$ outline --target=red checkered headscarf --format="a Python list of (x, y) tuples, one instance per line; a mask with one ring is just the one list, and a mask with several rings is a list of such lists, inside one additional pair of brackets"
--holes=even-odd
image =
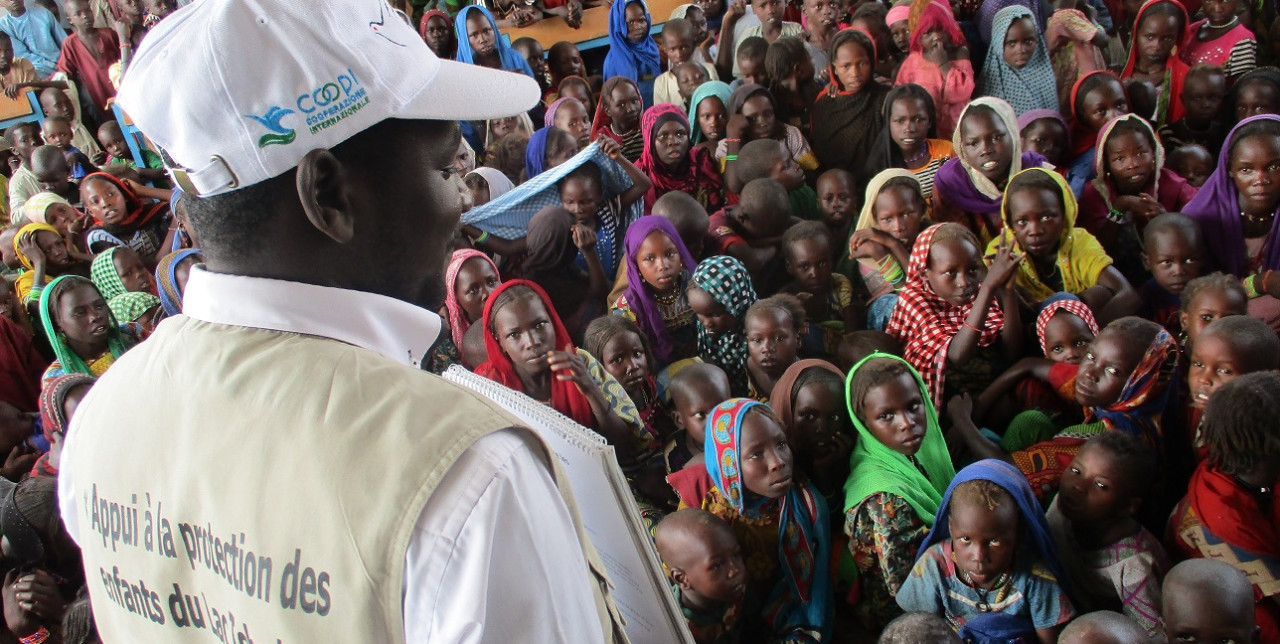
[(1095, 336), (1100, 332), (1096, 319), (1088, 305), (1077, 299), (1062, 299), (1054, 301), (1043, 308), (1036, 319), (1036, 330), (1039, 342), (1043, 353), (1047, 354), (1047, 349), (1045, 337), (1048, 323), (1060, 311), (1065, 311), (1076, 316), (1084, 322), (1091, 333)]
[[(944, 368), (950, 343), (962, 327), (972, 308), (972, 302), (959, 306), (949, 303), (934, 292), (922, 273), (928, 266), (934, 235), (945, 226), (960, 226), (953, 223), (933, 225), (920, 234), (913, 245), (908, 268), (906, 285), (900, 293), (898, 302), (885, 330), (890, 335), (902, 342), (904, 347), (903, 358), (920, 373), (932, 396), (935, 406), (941, 406), (945, 382)], [(990, 346), (1000, 337), (1004, 323), (1004, 316), (998, 302), (992, 299), (978, 343), (983, 347)]]

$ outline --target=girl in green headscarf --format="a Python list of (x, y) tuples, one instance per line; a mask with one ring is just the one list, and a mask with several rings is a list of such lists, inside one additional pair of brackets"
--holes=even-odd
[(70, 373), (81, 373), (99, 377), (127, 350), (134, 344), (135, 327), (120, 328), (102, 295), (90, 280), (77, 276), (62, 276), (50, 283), (42, 292), (39, 312), (44, 331), (56, 357), (43, 376), (43, 383)]
[(928, 390), (918, 373), (902, 358), (877, 352), (857, 363), (846, 377), (848, 409), (859, 439), (851, 457), (851, 474), (845, 486), (845, 530), (850, 539), (849, 546), (859, 573), (860, 599), (855, 609), (864, 626), (877, 631), (901, 611), (895, 601), (896, 593), (911, 571), (917, 551), (933, 521), (944, 493), (955, 474)]

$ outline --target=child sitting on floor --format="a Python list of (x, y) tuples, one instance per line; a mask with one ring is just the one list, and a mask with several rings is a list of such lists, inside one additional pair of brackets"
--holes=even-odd
[(927, 203), (914, 172), (892, 167), (879, 173), (868, 183), (865, 200), (853, 234), (848, 237), (849, 257), (857, 262), (859, 273), (868, 291), (868, 323), (871, 330), (881, 330), (885, 328), (898, 300), (898, 292), (906, 284), (906, 269), (912, 247), (921, 230), (927, 226)]
[(673, 432), (669, 417), (662, 413), (654, 372), (655, 364), (648, 337), (640, 331), (633, 322), (620, 316), (612, 315), (598, 318), (589, 324), (584, 334), (583, 348), (597, 359), (606, 371), (620, 383), (637, 409), (646, 430), (660, 444), (665, 444)]
[(806, 332), (806, 318), (803, 306), (797, 298), (791, 295), (780, 294), (755, 302), (747, 311), (744, 318), (744, 334), (746, 339), (748, 357), (746, 368), (749, 387), (747, 397), (766, 403), (777, 382), (789, 367), (797, 360), (801, 336)]
[(949, 139), (957, 128), (961, 112), (972, 96), (975, 86), (975, 75), (966, 41), (949, 5), (937, 0), (915, 0), (909, 21), (910, 33), (909, 53), (899, 69), (895, 85), (913, 83), (923, 86), (931, 95), (938, 110), (938, 135)]
[(670, 480), (689, 464), (703, 461), (703, 444), (706, 422), (715, 407), (731, 397), (729, 381), (721, 367), (706, 363), (692, 363), (672, 374), (669, 388), (671, 415), (678, 429), (665, 451)]
[(839, 494), (849, 474), (849, 458), (857, 436), (848, 420), (843, 373), (829, 362), (809, 359), (793, 363), (778, 381), (770, 395), (769, 403), (781, 421), (795, 453), (796, 466), (823, 494), (832, 510), (838, 514), (842, 511), (843, 494)]
[(123, 165), (136, 170), (143, 181), (150, 182), (167, 180), (167, 176), (164, 170), (163, 162), (159, 155), (145, 147), (139, 148), (145, 163), (145, 167), (138, 167), (133, 159), (120, 125), (116, 120), (110, 120), (100, 126), (98, 132), (98, 139), (104, 149), (108, 154), (105, 165)]
[[(661, 73), (654, 82), (653, 104), (669, 103), (684, 106), (687, 102), (682, 99), (679, 82), (674, 71), (681, 64), (691, 61), (698, 43), (694, 41), (693, 25), (688, 21), (683, 19), (675, 19), (664, 23), (660, 36), (663, 50), (666, 54), (670, 70)], [(706, 63), (701, 64), (711, 81), (719, 79), (713, 66)]]
[(690, 274), (697, 264), (684, 246), (674, 226), (667, 219), (650, 215), (642, 218), (628, 228), (625, 239), (627, 284), (626, 292), (615, 303), (612, 312), (635, 322), (641, 332), (653, 342), (652, 372), (657, 372), (676, 361), (696, 355), (697, 337), (694, 310), (690, 307), (687, 292)]
[(1166, 166), (1185, 179), (1188, 184), (1196, 188), (1203, 187), (1209, 177), (1215, 169), (1215, 161), (1206, 148), (1198, 144), (1189, 144), (1173, 149), (1168, 155)]
[[(1280, 340), (1265, 323), (1245, 315), (1231, 315), (1212, 322), (1202, 330), (1190, 351), (1187, 381), (1191, 411), (1188, 415), (1187, 428), (1192, 430), (1190, 447), (1196, 464), (1207, 456), (1207, 447), (1201, 422), (1203, 411), (1215, 392), (1227, 383), (1245, 374), (1280, 368)], [(1184, 450), (1184, 446), (1171, 446), (1171, 449)]]
[(672, 69), (677, 81), (679, 89), (680, 105), (686, 113), (690, 113), (692, 99), (698, 88), (704, 84), (715, 80), (703, 64), (692, 61), (685, 61)]
[(1230, 121), (1223, 119), (1223, 109), (1229, 86), (1227, 76), (1219, 66), (1197, 65), (1187, 72), (1182, 91), (1182, 101), (1187, 114), (1181, 119), (1170, 123), (1159, 129), (1160, 138), (1167, 150), (1174, 151), (1190, 145), (1202, 145), (1216, 158), (1226, 137)]
[(756, 287), (765, 292), (775, 291), (785, 278), (779, 256), (781, 237), (792, 222), (784, 186), (771, 179), (757, 179), (744, 188), (739, 204), (711, 215), (709, 225), (713, 243), (709, 252), (733, 256), (744, 264), (753, 274)]
[(810, 325), (802, 340), (801, 353), (806, 357), (817, 358), (834, 357), (843, 334), (861, 328), (864, 316), (863, 302), (855, 302), (852, 283), (844, 275), (834, 272), (831, 257), (834, 244), (825, 224), (815, 221), (805, 221), (790, 227), (784, 235), (781, 244), (787, 272), (793, 281), (782, 290), (797, 296), (802, 302)]
[(1134, 438), (1120, 432), (1107, 432), (1094, 437), (1083, 445), (1063, 474), (1059, 493), (1048, 509), (1046, 519), (1065, 568), (1080, 592), (1078, 610), (1120, 610), (1139, 624), (1149, 637), (1158, 637), (1162, 627), (1159, 617), (1161, 606), (1160, 583), (1170, 564), (1160, 541), (1137, 521), (1135, 515), (1148, 497), (1152, 481), (1156, 478), (1156, 455)]
[(1053, 644), (1064, 626), (1075, 616), (1075, 610), (1063, 587), (1068, 581), (1040, 507), (1025, 478), (1011, 464), (984, 459), (959, 471), (943, 498), (931, 532), (921, 548), (919, 560), (897, 594), (897, 603), (904, 609), (941, 613), (965, 641), (1038, 641), (1042, 644)]
[(697, 644), (735, 644), (740, 641), (745, 621), (744, 613), (748, 574), (741, 549), (731, 527), (720, 517), (700, 509), (684, 509), (665, 517), (655, 530), (655, 543), (686, 622)]
[[(815, 220), (820, 218), (815, 190), (807, 184), (804, 170), (787, 153), (786, 146), (770, 139), (758, 139), (741, 146), (740, 159), (726, 166), (726, 189), (730, 175), (743, 186), (761, 178), (772, 178), (786, 189), (792, 215), (802, 219)], [(729, 202), (734, 203), (734, 196), (731, 192)]]
[(43, 191), (32, 169), (31, 155), (41, 144), (39, 123), (32, 121), (19, 123), (8, 128), (4, 133), (13, 156), (10, 160), (11, 176), (8, 183), (8, 200), (10, 216), (19, 211), (28, 198)]
[(700, 263), (691, 277), (690, 286), (687, 292), (690, 304), (698, 319), (698, 354), (702, 359), (723, 369), (730, 381), (730, 392), (736, 396), (746, 395), (748, 389), (746, 367), (748, 353), (743, 328), (744, 317), (749, 307), (758, 300), (750, 272), (742, 262), (732, 257), (720, 255), (708, 258)]
[(115, 302), (118, 297), (130, 292), (144, 292), (155, 296), (155, 286), (150, 272), (132, 248), (118, 246), (107, 249), (95, 257), (91, 266), (91, 279), (118, 318), (126, 322), (134, 321), (124, 317), (118, 308), (124, 304)]
[(67, 157), (71, 172), (71, 179), (79, 180), (91, 172), (96, 170), (91, 161), (77, 148), (73, 146), (71, 141), (73, 135), (69, 119), (58, 117), (48, 117), (43, 123), (41, 129), (41, 135), (46, 144), (58, 147)]
[(1182, 344), (1188, 349), (1193, 348), (1196, 340), (1203, 329), (1213, 322), (1223, 317), (1248, 314), (1248, 300), (1245, 288), (1236, 277), (1222, 273), (1214, 273), (1191, 280), (1182, 293), (1182, 306), (1180, 314), (1181, 338)]
[(1170, 642), (1202, 641), (1207, 642), (1260, 642), (1258, 625), (1253, 608), (1254, 590), (1245, 574), (1227, 562), (1213, 559), (1191, 559), (1174, 566), (1165, 579), (1163, 587), (1163, 599), (1164, 637)]
[(1157, 216), (1148, 223), (1143, 234), (1142, 262), (1152, 276), (1138, 291), (1142, 301), (1141, 317), (1155, 321), (1177, 336), (1181, 333), (1181, 297), (1189, 282), (1201, 276), (1205, 263), (1205, 247), (1199, 226), (1189, 218), (1179, 213), (1166, 213)]
[(75, 205), (79, 205), (82, 199), (79, 194), (78, 183), (72, 180), (72, 173), (68, 156), (56, 145), (44, 145), (34, 150), (31, 155), (31, 168), (41, 190), (54, 193)]

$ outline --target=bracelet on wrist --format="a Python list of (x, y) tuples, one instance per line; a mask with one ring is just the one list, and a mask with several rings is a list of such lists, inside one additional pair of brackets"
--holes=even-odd
[(49, 637), (50, 633), (46, 628), (42, 626), (35, 632), (28, 636), (19, 638), (19, 642), (23, 644), (38, 644), (46, 641)]

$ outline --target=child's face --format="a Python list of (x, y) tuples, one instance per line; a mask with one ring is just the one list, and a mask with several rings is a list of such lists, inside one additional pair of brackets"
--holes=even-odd
[(1039, 153), (1056, 166), (1060, 166), (1065, 159), (1066, 149), (1067, 130), (1059, 120), (1051, 118), (1044, 118), (1031, 122), (1021, 133), (1021, 139), (1023, 150)]
[(554, 122), (555, 127), (568, 133), (575, 138), (580, 149), (590, 143), (591, 121), (586, 109), (580, 101), (572, 100), (561, 104), (556, 111)]
[(472, 208), (478, 207), (487, 204), (490, 200), (490, 191), (487, 185), (476, 184), (468, 187), (470, 195)]
[(1062, 476), (1058, 504), (1060, 510), (1067, 519), (1084, 526), (1094, 525), (1131, 516), (1138, 506), (1140, 499), (1135, 497), (1132, 481), (1124, 470), (1123, 465), (1106, 449), (1086, 444), (1077, 454)]
[(1212, 288), (1207, 288), (1198, 292), (1180, 316), (1182, 328), (1186, 332), (1188, 344), (1192, 347), (1205, 327), (1218, 319), (1233, 315), (1247, 315), (1247, 301), (1242, 298), (1238, 292)]
[(1090, 344), (1094, 339), (1094, 335), (1082, 319), (1067, 311), (1061, 310), (1050, 319), (1045, 328), (1044, 341), (1046, 349), (1045, 357), (1051, 361), (1075, 364), (1080, 363)]
[(1248, 357), (1240, 354), (1228, 338), (1219, 333), (1209, 332), (1200, 335), (1192, 347), (1188, 380), (1192, 406), (1203, 409), (1210, 399), (1214, 391), (1239, 376), (1247, 373)]
[(136, 24), (141, 22), (142, 16), (144, 9), (140, 0), (121, 0), (118, 4), (121, 10), (122, 15), (131, 23)]
[(587, 224), (594, 228), (596, 213), (598, 209), (601, 196), (599, 187), (594, 180), (580, 177), (573, 177), (564, 181), (560, 191), (562, 207), (574, 216), (576, 223)]
[(741, 548), (731, 530), (706, 527), (700, 530), (699, 547), (689, 547), (680, 555), (682, 566), (672, 570), (674, 580), (689, 599), (700, 604), (709, 602), (728, 603), (737, 601), (745, 593), (747, 582), (746, 567)]
[(762, 309), (746, 318), (745, 327), (749, 358), (749, 363), (753, 364), (774, 378), (780, 377), (796, 359), (799, 345), (799, 338), (792, 319), (787, 313), (774, 309)]
[(643, 6), (637, 2), (632, 2), (625, 7), (625, 16), (627, 31), (627, 38), (633, 43), (639, 43), (649, 36), (650, 23), (645, 14)]
[(900, 242), (907, 248), (911, 247), (919, 233), (924, 210), (924, 206), (917, 193), (904, 186), (895, 186), (881, 192), (877, 195), (873, 210), (875, 217), (874, 224), (877, 229), (886, 232)]
[(796, 190), (804, 184), (805, 178), (804, 171), (781, 143), (779, 143), (782, 153), (778, 162), (771, 168), (770, 177), (781, 184), (789, 191)]
[(145, 0), (144, 4), (148, 13), (161, 18), (166, 17), (178, 8), (175, 0)]
[(47, 230), (36, 231), (35, 241), (45, 256), (50, 265), (60, 268), (64, 268), (72, 263), (66, 244), (60, 236)]
[(687, 291), (687, 295), (691, 309), (694, 311), (699, 321), (711, 336), (718, 336), (736, 329), (739, 323), (738, 318), (732, 315), (704, 289), (692, 285)]
[(113, 255), (113, 260), (118, 276), (128, 292), (154, 292), (151, 274), (135, 251), (131, 247), (119, 247)]
[(470, 12), (465, 22), (467, 30), (468, 41), (476, 55), (484, 56), (492, 54), (496, 48), (496, 42), (494, 32), (488, 21), (478, 12)]
[(778, 423), (761, 413), (748, 413), (743, 421), (740, 438), (739, 453), (743, 487), (752, 493), (774, 499), (784, 496), (792, 485), (793, 454), (785, 434)]
[(824, 29), (829, 30), (836, 25), (839, 9), (838, 3), (833, 0), (805, 0), (802, 10), (810, 29), (814, 29), (817, 25), (821, 25)]
[(1038, 40), (1038, 34), (1030, 18), (1024, 17), (1013, 21), (1006, 33), (1003, 44), (1003, 58), (1006, 63), (1015, 70), (1021, 69), (1027, 65), (1035, 53)]
[(985, 268), (981, 260), (979, 251), (973, 243), (965, 239), (952, 239), (934, 243), (931, 248), (928, 265), (923, 271), (925, 279), (936, 295), (954, 306), (963, 306), (972, 301), (976, 295), (985, 274)]
[(1001, 576), (1013, 568), (1017, 545), (1019, 517), (1015, 504), (1008, 499), (992, 510), (983, 505), (975, 505), (959, 499), (953, 499), (949, 517), (950, 539), (954, 561), (964, 580), (972, 585), (986, 588), (995, 584)]
[(821, 382), (810, 382), (796, 392), (792, 404), (791, 433), (796, 444), (795, 449), (808, 461), (825, 456), (835, 447), (834, 439), (836, 435), (851, 436), (851, 430), (846, 415), (843, 391), (833, 383)]
[(1237, 122), (1246, 118), (1263, 114), (1280, 114), (1280, 96), (1274, 86), (1265, 82), (1252, 82), (1243, 86), (1237, 91), (1235, 108), (1235, 118)]
[(45, 121), (42, 131), (43, 138), (46, 144), (55, 145), (65, 150), (70, 147), (72, 138), (72, 132), (70, 127), (66, 122)]
[(840, 174), (828, 174), (819, 180), (817, 186), (818, 205), (826, 224), (832, 228), (842, 229), (852, 218), (855, 204), (854, 192), (845, 176)]
[(793, 241), (788, 248), (785, 266), (788, 273), (801, 289), (818, 297), (826, 297), (831, 287), (832, 277), (831, 248), (827, 238), (813, 237)]
[(1154, 235), (1151, 243), (1144, 254), (1145, 265), (1159, 285), (1170, 293), (1180, 296), (1189, 281), (1202, 275), (1204, 260), (1204, 250), (1199, 244), (1195, 244), (1177, 229), (1167, 229)]
[(1064, 224), (1062, 198), (1047, 189), (1022, 189), (1008, 194), (1006, 206), (1008, 219), (1018, 243), (1033, 258), (1045, 258), (1056, 257)]
[(1118, 80), (1109, 78), (1085, 94), (1079, 101), (1080, 107), (1078, 115), (1092, 131), (1100, 131), (1105, 124), (1117, 116), (1129, 113), (1129, 106), (1122, 87)]
[(517, 372), (527, 375), (544, 374), (549, 368), (547, 353), (555, 349), (555, 332), (546, 308), (538, 297), (528, 296), (511, 301), (497, 311), (492, 318), (493, 331), (503, 351), (512, 362)]
[(1280, 142), (1269, 137), (1260, 135), (1249, 137), (1237, 143), (1230, 157), (1229, 164), (1229, 171), (1237, 189), (1239, 207), (1245, 212), (1256, 213), (1273, 211), (1280, 198)]
[(870, 433), (884, 446), (905, 456), (913, 456), (919, 451), (927, 430), (926, 406), (916, 381), (909, 373), (902, 373), (895, 378), (868, 390), (863, 401), (863, 416), (859, 418)]
[(970, 165), (993, 182), (999, 184), (1004, 182), (1008, 175), (1013, 153), (1011, 134), (995, 113), (984, 110), (966, 115), (961, 124), (961, 154)]
[(83, 187), (85, 206), (93, 217), (107, 224), (116, 224), (123, 220), (128, 214), (124, 196), (115, 185), (107, 181), (95, 180)]
[(106, 343), (110, 326), (109, 309), (103, 297), (92, 285), (82, 284), (65, 291), (58, 300), (56, 326), (70, 340), (85, 344), (93, 345)]
[(550, 58), (549, 63), (553, 74), (558, 78), (570, 76), (584, 77), (584, 65), (579, 50), (574, 46), (558, 49)]
[(429, 19), (427, 24), (425, 41), (429, 48), (439, 56), (444, 56), (449, 53), (448, 49), (450, 45), (450, 38), (453, 33), (453, 27), (445, 18), (438, 16), (434, 16)]
[(1121, 337), (1114, 333), (1109, 333), (1104, 330), (1088, 348), (1080, 365), (1075, 388), (1075, 400), (1084, 407), (1104, 407), (1115, 403), (1142, 355), (1142, 348), (1126, 347)]
[(763, 56), (755, 57), (743, 54), (738, 56), (739, 71), (744, 84), (749, 84), (766, 85), (764, 61)]
[(61, 194), (65, 192), (70, 180), (70, 169), (65, 159), (59, 156), (51, 159), (47, 167), (41, 167), (33, 171), (37, 181), (42, 190)]
[(71, 0), (65, 4), (65, 8), (68, 21), (75, 30), (80, 31), (86, 31), (93, 28), (93, 12), (87, 1)]
[(723, 383), (714, 379), (707, 379), (693, 382), (686, 382), (678, 395), (673, 393), (675, 422), (699, 445), (704, 444), (706, 423), (709, 415), (716, 406), (730, 398), (730, 392), (722, 387)]
[(911, 96), (905, 96), (894, 101), (890, 108), (889, 121), (889, 127), (891, 138), (900, 149), (906, 151), (915, 151), (925, 143), (931, 124), (931, 119), (927, 105), (922, 98)]
[(1198, 146), (1190, 149), (1182, 148), (1172, 154), (1168, 166), (1193, 186), (1198, 188), (1203, 186), (1215, 168), (1215, 164), (1209, 153)]
[(1223, 73), (1196, 73), (1187, 77), (1181, 95), (1186, 112), (1186, 117), (1197, 123), (1211, 122), (1219, 119), (1226, 92), (1226, 79)]
[(32, 126), (26, 126), (12, 133), (10, 137), (11, 148), (14, 154), (21, 158), (25, 164), (29, 164), (32, 151), (41, 145), (38, 129)]
[(701, 9), (704, 16), (718, 16), (724, 10), (724, 0), (696, 0), (695, 5)]
[(684, 267), (680, 253), (674, 241), (661, 231), (650, 232), (637, 249), (635, 260), (640, 273), (645, 282), (655, 290), (661, 293), (666, 293), (679, 287), (679, 280)]
[(672, 68), (687, 61), (691, 58), (694, 48), (694, 44), (682, 34), (674, 31), (669, 31), (662, 34), (663, 46), (669, 60)]
[(42, 108), (47, 116), (56, 116), (70, 119), (74, 117), (73, 107), (65, 92), (61, 91), (55, 91), (51, 92), (42, 92), (40, 96), (40, 100)]
[(1110, 137), (1105, 147), (1107, 168), (1122, 194), (1136, 194), (1151, 185), (1156, 172), (1154, 147), (1147, 137), (1135, 132), (1124, 132)]
[(901, 20), (890, 25), (889, 26), (894, 45), (900, 53), (905, 53), (909, 51), (910, 37), (910, 30), (908, 20)]
[(472, 257), (464, 262), (458, 272), (453, 285), (456, 299), (468, 321), (475, 323), (482, 320), (483, 309), (490, 293), (498, 287), (500, 283), (498, 276), (490, 264), (479, 257)]
[(629, 132), (637, 129), (642, 108), (642, 100), (636, 88), (631, 83), (621, 82), (613, 89), (607, 99), (606, 111), (618, 131)]
[(693, 94), (699, 86), (708, 81), (709, 77), (705, 69), (700, 65), (684, 65), (676, 69), (675, 73), (678, 83), (681, 96), (686, 103), (691, 99)]
[(1163, 65), (1168, 59), (1179, 40), (1178, 28), (1181, 20), (1174, 16), (1147, 13), (1136, 30), (1135, 39), (1137, 50), (1137, 55), (1153, 65)]
[(601, 358), (605, 370), (616, 378), (628, 393), (641, 391), (650, 372), (646, 353), (641, 339), (636, 333), (620, 333), (604, 345)]
[(760, 20), (762, 24), (777, 27), (782, 21), (784, 6), (782, 0), (757, 0), (750, 5), (755, 14)]
[(696, 116), (699, 125), (706, 139), (714, 143), (724, 138), (726, 130), (728, 114), (724, 104), (719, 98), (714, 96), (702, 100), (698, 105)]
[(848, 41), (839, 48), (832, 63), (837, 78), (844, 87), (845, 91), (853, 93), (859, 92), (871, 82), (875, 62), (869, 52), (857, 41)]
[(561, 130), (553, 129), (548, 138), (544, 170), (549, 170), (563, 164), (573, 157), (578, 151), (578, 141), (570, 134)]
[(525, 59), (536, 79), (541, 79), (545, 76), (547, 69), (547, 65), (544, 51), (541, 45), (535, 41), (524, 41), (517, 50)]
[[(1241, 610), (1222, 610), (1219, 602), (1203, 602), (1191, 600), (1195, 594), (1214, 591), (1209, 588), (1181, 589), (1179, 595), (1188, 601), (1171, 601), (1166, 604), (1163, 612), (1164, 632), (1169, 642), (1196, 644), (1248, 644), (1259, 641), (1251, 606), (1240, 606)], [(1165, 594), (1172, 594), (1166, 586)]]
[(126, 159), (130, 158), (130, 153), (127, 143), (122, 135), (118, 132), (112, 131), (104, 132), (100, 137), (100, 142), (109, 155), (115, 158), (122, 158)]
[(693, 39), (696, 45), (704, 42), (708, 39), (709, 35), (707, 19), (705, 13), (696, 5), (686, 11), (685, 19), (689, 22), (693, 29)]
[(1232, 18), (1236, 16), (1237, 6), (1237, 0), (1206, 0), (1201, 6), (1205, 14), (1211, 25), (1224, 25)]
[(664, 123), (655, 134), (653, 145), (655, 155), (659, 162), (670, 168), (678, 168), (686, 159), (689, 149), (689, 133), (687, 127), (679, 121), (674, 120)]
[(494, 139), (499, 139), (517, 130), (520, 124), (519, 118), (514, 116), (510, 116), (492, 120), (490, 126), (491, 134)]
[(772, 138), (777, 126), (775, 110), (772, 101), (764, 95), (756, 95), (747, 100), (743, 105), (741, 113), (748, 121), (750, 134), (753, 140), (760, 139)]

